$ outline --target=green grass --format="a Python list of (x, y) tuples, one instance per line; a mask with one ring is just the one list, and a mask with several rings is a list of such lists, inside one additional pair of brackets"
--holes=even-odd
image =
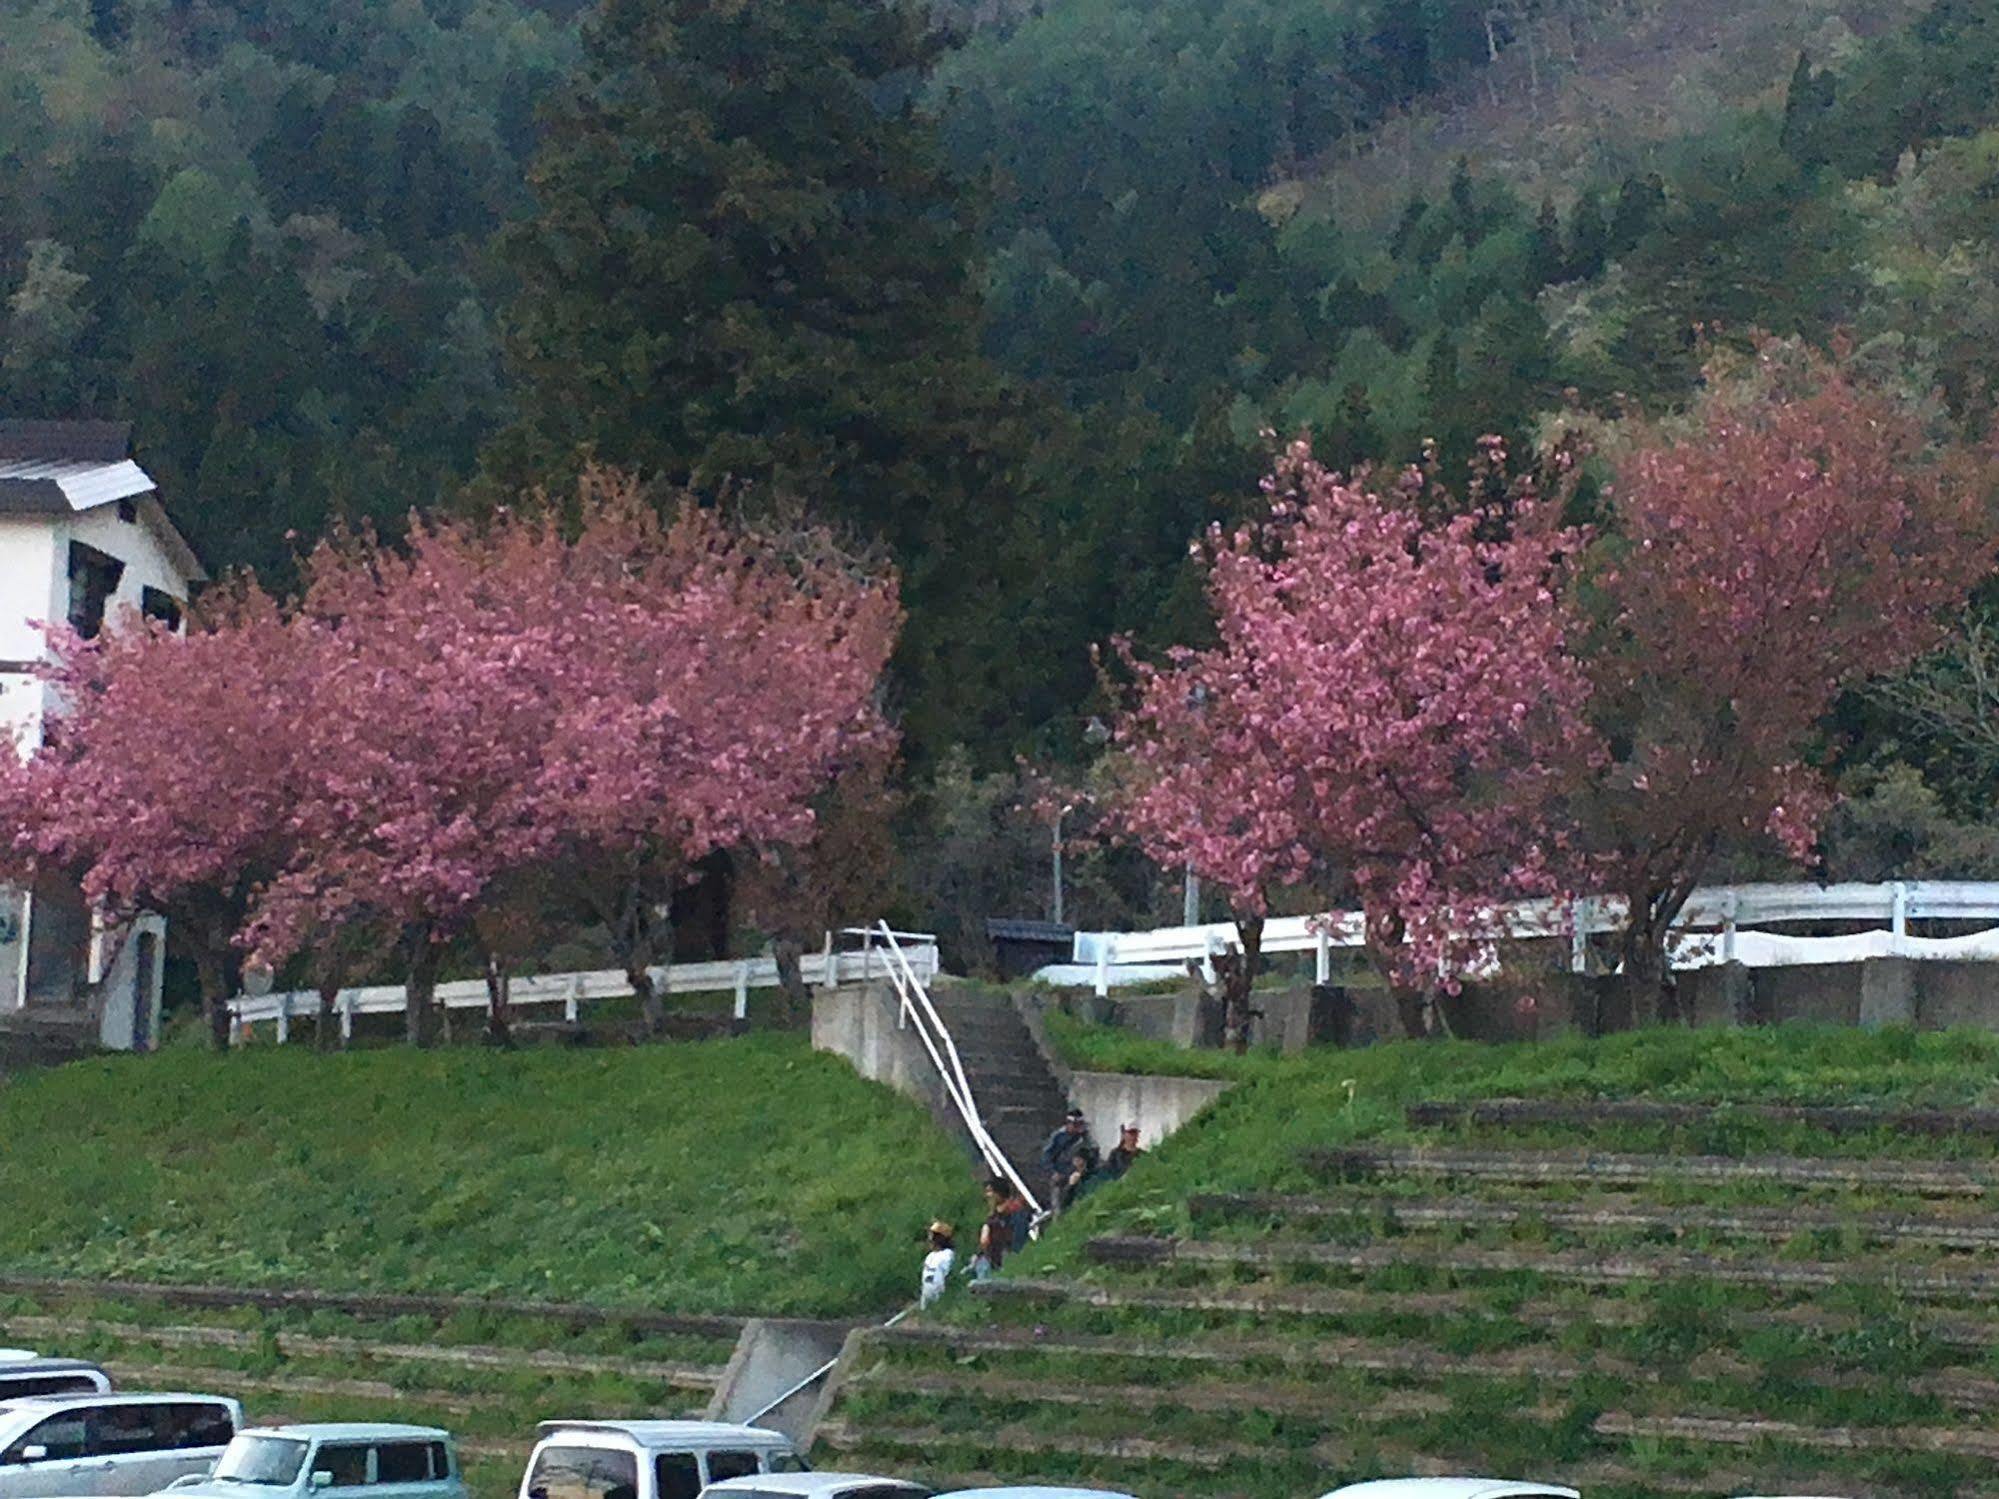
[(17, 1077), (0, 1090), (0, 1261), (17, 1273), (574, 1299), (692, 1313), (867, 1314), (910, 1299), (924, 1225), (938, 1214), (970, 1220), (977, 1208), (973, 1176), (964, 1158), (921, 1109), (788, 1034), (601, 1050), (376, 1050), (317, 1056), (304, 1047), (93, 1060)]
[[(1690, 1491), (1989, 1496), (1999, 1493), (1985, 1457), (1895, 1447), (1895, 1428), (1955, 1434), (1991, 1426), (1989, 1376), (1999, 1365), (1999, 1307), (1904, 1296), (1889, 1272), (1982, 1267), (1984, 1256), (1865, 1236), (1851, 1222), (1799, 1223), (1778, 1234), (1673, 1220), (1675, 1210), (1805, 1204), (1838, 1212), (1889, 1211), (1933, 1219), (1991, 1214), (1991, 1202), (1921, 1199), (1893, 1182), (1803, 1190), (1755, 1180), (1518, 1185), (1405, 1173), (1347, 1182), (1312, 1164), (1313, 1148), (1421, 1143), (1488, 1150), (1828, 1156), (1992, 1164), (1991, 1140), (1827, 1131), (1730, 1107), (1771, 1102), (1980, 1107), (1999, 1101), (1999, 1036), (1796, 1027), (1747, 1031), (1662, 1031), (1508, 1046), (1406, 1043), (1296, 1055), (1193, 1053), (1051, 1015), (1050, 1036), (1075, 1068), (1222, 1076), (1236, 1085), (1122, 1181), (1089, 1197), (1005, 1271), (1116, 1295), (1206, 1298), (1207, 1305), (1092, 1305), (1086, 1300), (954, 1295), (922, 1321), (952, 1329), (952, 1341), (878, 1341), (834, 1410), (859, 1461), (991, 1471), (1012, 1479), (1088, 1476), (1140, 1494), (1277, 1499), (1429, 1463), (1574, 1481), (1595, 1499)], [(1731, 1283), (1681, 1269), (1601, 1287), (1565, 1281), (1556, 1265), (1470, 1268), (1442, 1263), (1460, 1249), (1566, 1258), (1705, 1255), (1711, 1264), (1851, 1260), (1853, 1279), (1817, 1289)], [(1412, 1102), (1494, 1097), (1675, 1100), (1715, 1105), (1691, 1124), (1409, 1125)], [(1174, 1234), (1217, 1247), (1367, 1245), (1394, 1250), (1389, 1262), (1361, 1270), (1318, 1262), (1097, 1264), (1085, 1241), (1105, 1233)], [(1396, 1216), (1400, 1199), (1506, 1202), (1519, 1211), (1511, 1224), (1429, 1224)], [(1799, 1440), (1701, 1441), (1660, 1424), (1684, 1416), (1797, 1423)], [(1352, 1210), (1311, 1218), (1240, 1204), (1190, 1211), (1191, 1193), (1303, 1192)], [(1536, 1206), (1641, 1206), (1669, 1221), (1645, 1225), (1549, 1221)], [(1888, 1442), (1879, 1449), (1816, 1445), (1805, 1438), (1851, 1428)], [(1306, 1313), (1245, 1306), (1237, 1296), (1309, 1297)], [(1235, 1443), (1261, 1454), (1253, 1463), (1220, 1456)]]

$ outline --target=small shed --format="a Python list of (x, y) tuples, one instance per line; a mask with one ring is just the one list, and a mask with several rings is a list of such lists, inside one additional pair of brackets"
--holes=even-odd
[(988, 918), (985, 923), (987, 937), (994, 950), (996, 966), (1001, 977), (1009, 979), (1025, 977), (1050, 964), (1070, 962), (1076, 929), (1063, 923), (1035, 919)]

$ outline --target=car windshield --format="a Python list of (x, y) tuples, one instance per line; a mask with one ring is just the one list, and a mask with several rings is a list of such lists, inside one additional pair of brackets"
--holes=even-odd
[(307, 1443), (301, 1440), (255, 1435), (238, 1435), (228, 1445), (218, 1460), (212, 1475), (214, 1479), (254, 1485), (284, 1486), (296, 1481), (307, 1452)]

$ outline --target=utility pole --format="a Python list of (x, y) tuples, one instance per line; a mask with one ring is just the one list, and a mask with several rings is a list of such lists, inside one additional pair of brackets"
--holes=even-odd
[(1200, 924), (1200, 912), (1201, 894), (1199, 877), (1189, 868), (1185, 874), (1183, 901), (1183, 926), (1192, 927)]
[(1064, 805), (1055, 815), (1051, 848), (1052, 884), (1051, 920), (1058, 925), (1064, 922), (1064, 881), (1062, 827), (1064, 817), (1074, 808)]

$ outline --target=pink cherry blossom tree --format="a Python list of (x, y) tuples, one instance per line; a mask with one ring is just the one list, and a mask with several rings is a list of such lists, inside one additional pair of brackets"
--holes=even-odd
[(1631, 913), (1620, 939), (1622, 969), (1643, 1006), (1665, 994), (1667, 932), (1722, 851), (1766, 838), (1802, 861), (1810, 856), (1832, 791), (1811, 760), (1819, 727), (1845, 689), (1906, 664), (1940, 639), (1944, 616), (1993, 565), (1988, 464), (1971, 454), (1938, 455), (1914, 417), (1854, 383), (1836, 360), (1767, 343), (1749, 371), (1711, 373), (1708, 393), (1683, 431), (1644, 428), (1616, 461), (1602, 567), (1592, 582), (1608, 605), (1592, 659), (1599, 714), (1617, 754), (1599, 783), (1594, 831)]
[(36, 866), (63, 869), (79, 880), (87, 899), (114, 923), (148, 911), (162, 914), (194, 960), (214, 1043), (228, 1045), (227, 997), (238, 958), (235, 941), (260, 885), (286, 866), (293, 852), (290, 816), (295, 789), (294, 710), (313, 675), (311, 640), (286, 620), (276, 601), (248, 583), (213, 591), (192, 614), (184, 637), (128, 612), (87, 643), (66, 630), (52, 631), (55, 661), (51, 674), (61, 705), (41, 748), (24, 761), (0, 752), (0, 856), (17, 876)]
[(648, 969), (669, 957), (666, 903), (700, 860), (719, 848), (759, 854), (805, 843), (815, 831), (815, 800), (845, 773), (892, 751), (895, 736), (880, 706), (881, 679), (902, 619), (893, 576), (858, 565), (818, 532), (798, 532), (781, 539), (738, 528), (691, 504), (662, 520), (629, 479), (601, 473), (585, 478), (586, 516), (562, 604), (587, 642), (564, 681), (564, 702), (538, 786), (559, 833), (559, 861), (603, 922), (652, 1029), (665, 1017)]
[(257, 961), (276, 966), (314, 937), (362, 923), (396, 935), (407, 969), (407, 1032), (412, 1044), (430, 1045), (436, 1036), (435, 989), (444, 946), (469, 930), (499, 882), (549, 857), (557, 832), (539, 790), (544, 748), (561, 714), (563, 680), (588, 642), (559, 611), (566, 548), (553, 522), (505, 513), (488, 525), (414, 519), (406, 544), (391, 547), (369, 538), (341, 538), (311, 555), (294, 627), (316, 640), (319, 667), (300, 700), (292, 742), (294, 856), (261, 890), (245, 935)]
[[(1327, 906), (1357, 898), (1366, 914), (1371, 949), (1404, 992), (1433, 988), (1469, 956), (1502, 900), (1559, 889), (1571, 854), (1564, 803), (1577, 765), (1597, 753), (1584, 716), (1590, 686), (1569, 645), (1573, 624), (1555, 575), (1584, 538), (1550, 524), (1530, 496), (1513, 495), (1507, 507), (1426, 524), (1415, 503), (1420, 481), (1390, 499), (1321, 468), (1302, 442), (1290, 448), (1267, 483), (1269, 516), (1229, 535), (1216, 528), (1196, 551), (1205, 566), (1218, 643), (1136, 666), (1135, 695), (1115, 730), (1121, 790), (1112, 815), (1163, 866), (1189, 869), (1230, 892), (1246, 940), (1229, 967), (1231, 1040), (1242, 1046), (1261, 918), (1278, 889), (1292, 888)], [(1404, 1000), (1404, 1024), (1421, 1031), (1421, 1010)]]

